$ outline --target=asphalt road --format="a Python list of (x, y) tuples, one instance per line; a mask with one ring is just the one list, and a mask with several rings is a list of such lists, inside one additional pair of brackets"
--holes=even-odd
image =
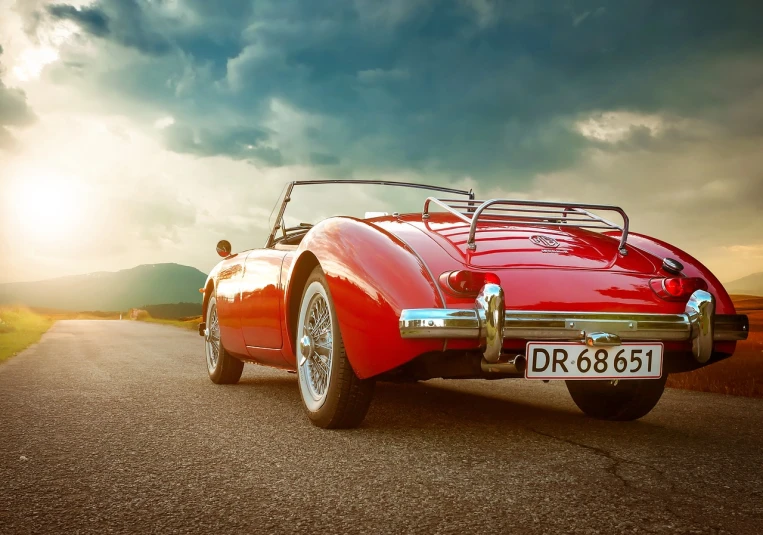
[(763, 533), (763, 401), (669, 390), (653, 413), (636, 423), (602, 423), (581, 416), (562, 385), (508, 381), (434, 381), (409, 385), (380, 384), (372, 407), (361, 429), (329, 432), (312, 427), (302, 412), (294, 374), (248, 365), (239, 386), (216, 386), (207, 379), (200, 336), (177, 328), (126, 321), (61, 321), (37, 345), (0, 366), (0, 533), (88, 532), (179, 533), (273, 532), (500, 533)]

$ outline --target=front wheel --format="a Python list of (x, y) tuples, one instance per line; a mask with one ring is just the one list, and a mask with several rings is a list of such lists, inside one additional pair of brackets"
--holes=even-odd
[(638, 419), (649, 413), (657, 404), (663, 393), (668, 374), (664, 374), (661, 379), (639, 379), (614, 381), (604, 380), (582, 381), (569, 380), (565, 383), (574, 402), (586, 415), (598, 419), (620, 421), (629, 421)]
[(207, 307), (206, 316), (205, 350), (207, 367), (210, 379), (217, 384), (236, 384), (239, 380), (242, 374), (244, 363), (231, 355), (224, 349), (221, 341), (219, 321), (218, 313), (216, 305), (216, 298), (212, 296)]
[(298, 380), (301, 397), (309, 418), (314, 425), (324, 428), (350, 428), (358, 426), (367, 413), (373, 394), (375, 383), (373, 379), (360, 380), (354, 372), (346, 355), (333, 304), (324, 273), (317, 265), (306, 282), (301, 302), (296, 340)]

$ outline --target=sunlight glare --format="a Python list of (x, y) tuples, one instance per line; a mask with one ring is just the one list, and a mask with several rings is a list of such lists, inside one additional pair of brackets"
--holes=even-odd
[(28, 81), (37, 78), (45, 66), (57, 60), (59, 57), (58, 51), (50, 47), (40, 47), (38, 48), (31, 48), (24, 51), (20, 56), (20, 64), (13, 68), (14, 75), (21, 81)]
[(82, 193), (76, 181), (52, 174), (40, 174), (31, 176), (25, 176), (12, 185), (9, 198), (13, 215), (13, 223), (19, 233), (27, 239), (58, 244), (78, 229), (84, 206)]

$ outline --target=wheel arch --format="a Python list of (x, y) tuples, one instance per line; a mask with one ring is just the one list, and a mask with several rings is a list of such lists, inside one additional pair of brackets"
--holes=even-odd
[(286, 332), (291, 347), (296, 349), (296, 331), (298, 323), (298, 317), (301, 300), (305, 285), (308, 278), (313, 269), (320, 264), (316, 256), (310, 250), (305, 250), (297, 259), (293, 266), (289, 280), (289, 286), (285, 301), (285, 317), (287, 325)]
[[(678, 260), (684, 267), (682, 272), (685, 276), (702, 278), (708, 283), (708, 291), (715, 297), (715, 314), (735, 314), (736, 310), (730, 296), (720, 281), (705, 265), (688, 253), (670, 244), (647, 235), (631, 233), (628, 238), (628, 245), (632, 245), (660, 259), (668, 257)], [(713, 361), (731, 356), (736, 351), (736, 342), (732, 341), (714, 342), (713, 349)]]
[(403, 340), (399, 332), (399, 318), (401, 309), (444, 306), (435, 281), (421, 258), (405, 243), (389, 232), (364, 220), (348, 217), (333, 217), (317, 225), (305, 236), (297, 252), (297, 258), (289, 272), (285, 311), (290, 348), (295, 348), (297, 318), (305, 281), (316, 266), (320, 266), (326, 277), (348, 358), (355, 372), (361, 379), (374, 376), (394, 368), (425, 352), (442, 350), (442, 340)]
[(204, 291), (202, 303), (202, 321), (206, 321), (206, 313), (208, 304), (211, 297), (214, 293), (215, 287), (213, 278), (209, 278), (205, 286)]

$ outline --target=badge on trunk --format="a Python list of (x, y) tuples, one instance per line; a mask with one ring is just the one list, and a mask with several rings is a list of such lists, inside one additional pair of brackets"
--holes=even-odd
[(529, 238), (533, 243), (539, 246), (546, 248), (557, 248), (560, 244), (553, 238), (547, 236), (541, 235), (534, 235)]

